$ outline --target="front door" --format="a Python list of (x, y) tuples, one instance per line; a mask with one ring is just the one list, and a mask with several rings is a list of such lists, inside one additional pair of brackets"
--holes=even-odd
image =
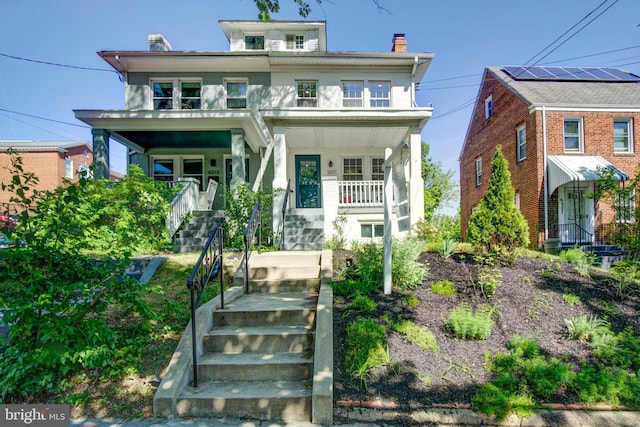
[(321, 208), (321, 186), (320, 155), (295, 155), (296, 177), (296, 208)]
[[(564, 212), (564, 223), (569, 224), (577, 224), (584, 230), (589, 233), (593, 234), (593, 199), (585, 197), (589, 192), (589, 188), (567, 185), (564, 189), (564, 196), (561, 202), (560, 210)], [(571, 242), (575, 242), (584, 239), (579, 230), (572, 227), (570, 227), (564, 232), (568, 235), (564, 236)]]

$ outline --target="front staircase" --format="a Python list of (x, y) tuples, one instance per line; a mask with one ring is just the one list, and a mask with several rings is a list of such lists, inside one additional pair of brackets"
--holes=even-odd
[(324, 215), (321, 210), (313, 209), (289, 209), (285, 215), (284, 224), (283, 246), (285, 250), (292, 251), (300, 251), (321, 250), (324, 245)]
[(249, 265), (249, 293), (244, 293), (244, 271), (234, 279), (235, 286), (225, 293), (225, 309), (219, 308), (219, 297), (199, 308), (196, 321), (203, 330), (196, 338), (199, 347), (198, 366), (198, 387), (193, 386), (191, 355), (190, 325), (185, 329), (185, 333), (163, 378), (154, 400), (154, 412), (156, 416), (249, 418), (261, 420), (278, 420), (297, 423), (308, 422), (332, 424), (332, 398), (333, 369), (331, 291), (326, 283), (330, 278), (331, 251), (299, 251), (294, 252), (274, 252), (251, 255)]
[(222, 226), (224, 222), (224, 215), (222, 211), (203, 210), (198, 211), (194, 211), (193, 215), (178, 233), (174, 240), (175, 246), (174, 251), (178, 253), (200, 252), (205, 244), (212, 230), (217, 226)]

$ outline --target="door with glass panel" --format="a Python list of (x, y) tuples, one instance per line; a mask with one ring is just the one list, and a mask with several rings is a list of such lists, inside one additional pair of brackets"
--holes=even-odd
[(296, 179), (296, 208), (321, 208), (321, 184), (320, 155), (295, 155)]

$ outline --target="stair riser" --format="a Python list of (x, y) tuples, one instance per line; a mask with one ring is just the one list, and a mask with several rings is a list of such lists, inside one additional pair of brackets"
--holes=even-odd
[(223, 365), (198, 365), (198, 374), (199, 380), (206, 381), (272, 381), (295, 380), (307, 380), (311, 379), (312, 373), (312, 363), (286, 364), (234, 365), (225, 364)]
[(319, 289), (320, 279), (296, 279), (294, 280), (284, 280), (275, 282), (265, 281), (250, 281), (249, 286), (250, 292), (255, 293), (317, 293)]
[(230, 353), (254, 353), (303, 352), (313, 348), (313, 334), (309, 332), (304, 334), (285, 334), (267, 335), (263, 334), (259, 335), (204, 335), (204, 352)]
[(311, 397), (293, 397), (289, 398), (281, 397), (271, 398), (246, 399), (240, 398), (236, 399), (224, 398), (200, 398), (178, 399), (177, 404), (177, 416), (182, 417), (192, 416), (197, 417), (228, 416), (266, 420), (281, 420), (287, 422), (309, 422), (311, 418)]
[(318, 250), (322, 250), (325, 242), (310, 243), (288, 242), (284, 242), (284, 250), (293, 251), (305, 251)]
[(275, 326), (298, 325), (305, 325), (310, 326), (314, 324), (315, 318), (315, 310), (306, 309), (304, 310), (266, 311), (246, 311), (232, 312), (234, 311), (222, 312), (218, 311), (214, 312), (214, 325), (219, 326)]
[(319, 277), (320, 271), (320, 266), (300, 267), (286, 268), (258, 267), (249, 269), (249, 278), (255, 280), (275, 280), (298, 279), (314, 279)]

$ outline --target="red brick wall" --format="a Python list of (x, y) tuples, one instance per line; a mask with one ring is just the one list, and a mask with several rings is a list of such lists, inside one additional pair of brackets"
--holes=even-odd
[[(490, 175), (491, 161), (497, 145), (502, 143), (502, 151), (508, 161), (513, 187), (520, 195), (520, 208), (528, 222), (531, 246), (540, 247), (544, 239), (543, 124), (542, 110), (529, 113), (529, 107), (519, 98), (489, 74), (485, 74), (482, 87), (472, 118), (460, 163), (461, 223), (463, 239), (466, 235), (467, 225), (473, 207), (477, 205), (487, 189)], [(631, 176), (635, 175), (637, 165), (640, 159), (640, 131), (640, 113), (617, 113), (597, 111), (546, 111), (547, 155), (564, 155), (564, 133), (563, 118), (568, 117), (583, 117), (584, 154), (601, 156)], [(613, 154), (613, 120), (618, 117), (632, 118), (635, 154)], [(526, 124), (527, 146), (527, 159), (516, 163), (516, 130), (522, 124)], [(613, 220), (613, 213), (603, 200), (596, 207), (595, 229)], [(480, 156), (483, 163), (483, 183), (479, 188), (475, 183), (475, 159)], [(485, 119), (484, 101), (491, 94), (493, 101), (493, 117)], [(557, 223), (557, 198), (549, 203), (550, 224), (553, 217)]]

